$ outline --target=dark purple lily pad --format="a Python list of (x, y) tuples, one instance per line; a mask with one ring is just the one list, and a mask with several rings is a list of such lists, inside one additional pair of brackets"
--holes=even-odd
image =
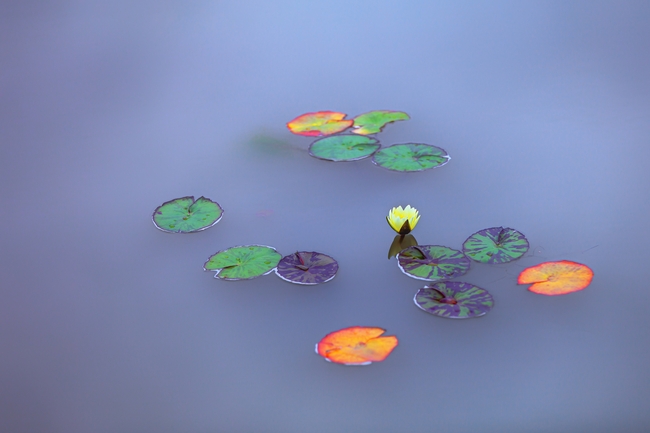
[(334, 278), (338, 270), (338, 264), (335, 259), (327, 255), (316, 252), (306, 252), (302, 251), (283, 257), (280, 261), (275, 270), (276, 274), (281, 278), (285, 280), (296, 284), (313, 285), (324, 283), (329, 281)]
[(494, 300), (488, 291), (468, 283), (462, 282), (443, 281), (431, 284), (420, 289), (414, 297), (414, 301), (417, 306), (428, 313), (442, 317), (457, 319), (463, 319), (481, 316), (490, 311), (494, 305)]
[(529, 250), (529, 244), (525, 236), (518, 231), (510, 228), (497, 227), (493, 227), (478, 231), (469, 237), (463, 244), (463, 251), (466, 256), (478, 262), (493, 264), (506, 263), (517, 259), (523, 256)]
[(464, 274), (469, 270), (470, 264), (470, 260), (460, 251), (443, 246), (429, 245), (419, 245), (406, 248), (397, 255), (399, 268), (407, 275), (413, 278), (430, 281), (444, 280), (453, 278)]

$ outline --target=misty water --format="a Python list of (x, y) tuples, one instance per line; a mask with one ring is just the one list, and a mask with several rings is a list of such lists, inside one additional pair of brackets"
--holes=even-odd
[[(0, 4), (0, 193), (2, 197), (0, 335), (0, 430), (8, 432), (545, 432), (642, 432), (650, 429), (648, 243), (650, 135), (650, 3), (644, 1), (280, 2), (138, 1), (36, 3), (11, 1)], [(413, 295), (425, 283), (405, 276), (386, 255), (395, 235), (384, 219), (391, 207), (410, 204), (422, 214), (413, 234), (420, 243), (459, 248), (470, 234), (490, 226), (513, 227), (526, 235), (531, 247), (524, 258), (504, 266), (473, 265), (459, 280), (488, 289), (496, 301), (493, 310), (479, 319), (447, 320), (424, 313), (413, 304)], [(390, 124), (377, 137), (384, 146), (415, 141), (445, 148), (452, 160), (442, 167), (419, 173), (393, 173), (365, 161), (330, 163), (308, 156), (309, 138), (291, 134), (284, 124), (304, 112), (333, 109), (354, 116), (374, 109), (405, 110), (412, 119)], [(219, 281), (202, 268), (209, 256), (227, 247), (252, 244), (273, 245), (281, 254), (317, 250), (335, 258), (341, 267), (333, 281), (317, 286), (291, 285), (272, 274), (248, 281)], [(330, 364), (314, 353), (314, 345), (329, 332), (353, 325), (382, 327), (400, 343), (387, 360), (360, 368)], [(187, 235), (163, 233), (151, 223), (152, 210), (167, 200), (190, 195), (210, 197), (225, 209), (222, 221), (206, 231)], [(516, 284), (517, 274), (530, 265), (564, 259), (584, 263), (595, 271), (589, 288), (564, 296), (539, 296)]]

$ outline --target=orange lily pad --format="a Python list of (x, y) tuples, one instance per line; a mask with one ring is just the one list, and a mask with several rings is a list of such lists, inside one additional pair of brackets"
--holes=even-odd
[(527, 289), (537, 294), (552, 295), (562, 295), (581, 290), (587, 287), (590, 283), (593, 277), (593, 271), (585, 265), (570, 261), (558, 261), (554, 262), (547, 262), (528, 268), (521, 272), (518, 278), (518, 284), (533, 284)]
[(292, 133), (307, 136), (325, 136), (334, 134), (342, 131), (353, 125), (354, 120), (345, 120), (346, 114), (337, 112), (327, 111), (319, 111), (321, 112), (307, 113), (299, 116), (286, 124)]
[(333, 332), (324, 337), (316, 346), (316, 352), (327, 360), (336, 363), (348, 365), (366, 365), (384, 360), (398, 344), (398, 339), (394, 336), (380, 336), (386, 332), (383, 328), (354, 326)]

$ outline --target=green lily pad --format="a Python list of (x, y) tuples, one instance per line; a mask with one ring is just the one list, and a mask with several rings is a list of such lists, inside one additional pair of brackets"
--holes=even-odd
[(373, 138), (363, 136), (351, 135), (337, 135), (317, 140), (310, 145), (309, 152), (311, 156), (330, 161), (353, 161), (362, 159), (371, 156), (380, 146), (379, 142)]
[(463, 244), (463, 251), (467, 257), (478, 262), (491, 264), (506, 263), (517, 259), (523, 256), (529, 250), (529, 244), (525, 236), (518, 231), (510, 228), (496, 227), (481, 230), (469, 237)]
[(365, 135), (379, 133), (387, 123), (403, 120), (409, 120), (410, 118), (408, 114), (403, 112), (386, 110), (377, 110), (362, 114), (354, 118), (353, 133)]
[(215, 278), (226, 280), (235, 280), (250, 279), (265, 275), (273, 271), (282, 257), (274, 248), (266, 246), (254, 245), (249, 245), (245, 246), (239, 246), (220, 251), (211, 256), (204, 265), (204, 270), (209, 271), (217, 271)]
[(397, 255), (398, 263), (399, 268), (407, 275), (413, 278), (430, 281), (445, 280), (453, 278), (464, 274), (469, 270), (470, 264), (470, 260), (460, 251), (443, 246), (429, 245), (419, 245), (406, 248)]
[(377, 165), (390, 170), (404, 172), (416, 172), (438, 167), (447, 163), (451, 159), (445, 150), (438, 147), (426, 144), (414, 143), (406, 143), (404, 144), (397, 144), (383, 148), (375, 153), (372, 161)]
[(152, 217), (154, 225), (159, 229), (166, 232), (177, 233), (190, 233), (204, 230), (211, 227), (221, 220), (223, 214), (223, 210), (219, 204), (205, 197), (201, 197), (195, 201), (193, 196), (188, 196), (169, 201), (164, 203), (155, 210)]

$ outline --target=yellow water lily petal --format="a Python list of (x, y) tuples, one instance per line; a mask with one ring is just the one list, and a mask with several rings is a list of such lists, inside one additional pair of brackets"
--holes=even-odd
[(407, 234), (415, 228), (420, 218), (420, 216), (417, 210), (409, 205), (404, 208), (400, 206), (391, 209), (387, 218), (389, 224), (398, 234)]

